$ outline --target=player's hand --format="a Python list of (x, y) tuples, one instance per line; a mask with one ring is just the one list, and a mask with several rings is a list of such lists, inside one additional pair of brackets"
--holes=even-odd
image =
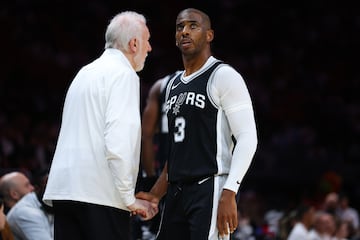
[(146, 200), (156, 205), (157, 207), (160, 200), (157, 196), (149, 192), (145, 192), (142, 191), (138, 192), (135, 196), (136, 198)]
[(220, 198), (218, 207), (217, 218), (217, 226), (219, 233), (221, 237), (229, 234), (234, 232), (238, 226), (237, 207), (235, 196), (235, 192), (234, 192), (230, 190), (224, 189)]
[(135, 203), (134, 203), (127, 207), (129, 208), (129, 209), (133, 215), (138, 215), (140, 216), (142, 220), (148, 220), (152, 218), (158, 213), (158, 209), (157, 204), (152, 203), (146, 200), (138, 199), (136, 199)]

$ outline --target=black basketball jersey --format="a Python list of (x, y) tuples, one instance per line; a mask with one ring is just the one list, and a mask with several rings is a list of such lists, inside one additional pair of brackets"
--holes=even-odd
[(216, 174), (218, 170), (216, 158), (217, 154), (217, 120), (218, 110), (212, 103), (209, 97), (208, 88), (208, 84), (211, 75), (215, 69), (221, 62), (217, 61), (212, 64), (200, 74), (192, 79), (188, 82), (183, 82), (180, 75), (170, 82), (167, 88), (167, 96), (166, 107), (168, 120), (169, 138), (168, 179), (171, 182), (189, 181)]

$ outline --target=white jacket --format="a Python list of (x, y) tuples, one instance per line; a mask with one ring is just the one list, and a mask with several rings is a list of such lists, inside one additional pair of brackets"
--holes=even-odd
[(120, 50), (113, 49), (106, 49), (100, 57), (81, 69), (71, 84), (66, 96), (63, 112), (61, 128), (43, 200), (51, 206), (51, 200), (72, 200), (108, 206), (126, 210), (128, 206), (135, 202), (135, 188), (139, 167), (141, 133), (140, 110), (140, 87), (139, 78), (129, 62)]

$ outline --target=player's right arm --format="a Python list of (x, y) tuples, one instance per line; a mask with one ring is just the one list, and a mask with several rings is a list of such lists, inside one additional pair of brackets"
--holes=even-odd
[(162, 197), (166, 194), (168, 186), (167, 175), (167, 162), (166, 162), (161, 174), (154, 185), (151, 189), (150, 192), (140, 192), (136, 194), (136, 198), (142, 199), (145, 200), (158, 204)]

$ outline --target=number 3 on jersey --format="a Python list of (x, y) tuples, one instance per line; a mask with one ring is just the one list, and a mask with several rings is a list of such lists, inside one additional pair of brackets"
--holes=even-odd
[(186, 123), (184, 118), (182, 117), (177, 117), (175, 120), (175, 128), (176, 130), (174, 132), (174, 142), (182, 142), (184, 140), (185, 136), (185, 129)]

